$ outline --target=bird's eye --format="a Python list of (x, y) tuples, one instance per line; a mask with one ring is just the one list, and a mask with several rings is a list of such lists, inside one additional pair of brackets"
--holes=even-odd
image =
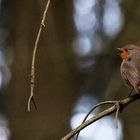
[(127, 52), (129, 50), (125, 48), (124, 50)]

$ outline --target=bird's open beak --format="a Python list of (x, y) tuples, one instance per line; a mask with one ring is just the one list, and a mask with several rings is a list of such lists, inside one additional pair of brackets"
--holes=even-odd
[(123, 52), (122, 48), (117, 48), (117, 54), (120, 55), (121, 55), (122, 51)]

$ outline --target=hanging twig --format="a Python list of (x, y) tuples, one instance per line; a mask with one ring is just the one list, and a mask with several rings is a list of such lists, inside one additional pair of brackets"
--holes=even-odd
[(129, 104), (135, 101), (136, 100), (140, 99), (140, 94), (137, 94), (133, 95), (122, 100), (118, 101), (119, 106), (119, 110), (118, 110), (118, 106), (116, 104), (109, 108), (99, 113), (88, 120), (82, 124), (80, 125), (76, 128), (70, 132), (65, 136), (60, 140), (69, 140), (71, 138), (83, 129), (89, 125), (104, 117), (105, 116), (111, 115), (113, 113), (117, 111), (117, 112), (120, 111), (121, 111)]
[(35, 80), (36, 73), (35, 72), (35, 62), (37, 49), (39, 40), (42, 30), (43, 27), (45, 27), (45, 23), (43, 22), (45, 22), (46, 14), (48, 10), (50, 4), (50, 0), (48, 0), (47, 4), (46, 5), (45, 11), (44, 11), (42, 19), (39, 30), (37, 36), (35, 43), (32, 57), (31, 72), (30, 88), (31, 89), (30, 92), (30, 96), (28, 100), (28, 112), (30, 112), (31, 101), (33, 101), (33, 103), (36, 109), (36, 106), (34, 98), (34, 94)]
[[(84, 119), (83, 118), (82, 124), (86, 121), (89, 115), (98, 107), (103, 106), (101, 105), (105, 105), (109, 104), (107, 105), (112, 104), (116, 104), (117, 101), (106, 101), (99, 103), (92, 108), (87, 114)], [(80, 133), (80, 131), (79, 131), (76, 136), (75, 140), (78, 140), (78, 137)]]
[(119, 102), (121, 101), (117, 101), (116, 104), (116, 106), (117, 110), (116, 108), (115, 121), (115, 125), (117, 129), (118, 127), (118, 116), (120, 108)]

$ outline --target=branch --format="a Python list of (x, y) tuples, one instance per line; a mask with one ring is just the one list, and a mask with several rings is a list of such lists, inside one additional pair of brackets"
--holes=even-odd
[[(82, 124), (86, 121), (90, 114), (98, 107), (104, 105), (105, 105), (109, 104), (107, 105), (112, 104), (116, 104), (118, 102), (116, 101), (106, 101), (99, 103), (94, 106), (87, 114), (84, 118), (82, 122)], [(75, 140), (78, 140), (78, 137), (80, 133), (80, 131), (79, 131), (76, 136)]]
[[(117, 111), (118, 107), (115, 105), (113, 105), (113, 106), (99, 113), (88, 120), (80, 125), (76, 128), (70, 132), (60, 140), (69, 140), (71, 138), (76, 134), (89, 125), (102, 118), (105, 116), (111, 115), (113, 113)], [(133, 95), (122, 100), (118, 101), (117, 101), (119, 105), (119, 111), (122, 111), (126, 106), (127, 108), (127, 105), (135, 101), (136, 100), (140, 99), (140, 94), (136, 94), (134, 95)]]
[(30, 96), (28, 100), (28, 112), (30, 112), (30, 105), (32, 100), (33, 102), (33, 103), (36, 109), (36, 106), (34, 98), (33, 99), (34, 94), (35, 80), (35, 65), (36, 53), (38, 45), (39, 40), (42, 30), (43, 27), (45, 27), (45, 22), (44, 24), (46, 16), (49, 6), (50, 2), (50, 0), (48, 0), (47, 5), (46, 3), (46, 7), (44, 11), (42, 19), (39, 30), (37, 36), (35, 43), (32, 57), (31, 72), (30, 88), (31, 89), (30, 92)]

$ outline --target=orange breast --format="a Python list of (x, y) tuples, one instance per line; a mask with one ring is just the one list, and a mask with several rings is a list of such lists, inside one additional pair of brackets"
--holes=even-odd
[(122, 49), (121, 57), (123, 60), (127, 60), (129, 58), (129, 54), (128, 51), (127, 51), (124, 49)]

